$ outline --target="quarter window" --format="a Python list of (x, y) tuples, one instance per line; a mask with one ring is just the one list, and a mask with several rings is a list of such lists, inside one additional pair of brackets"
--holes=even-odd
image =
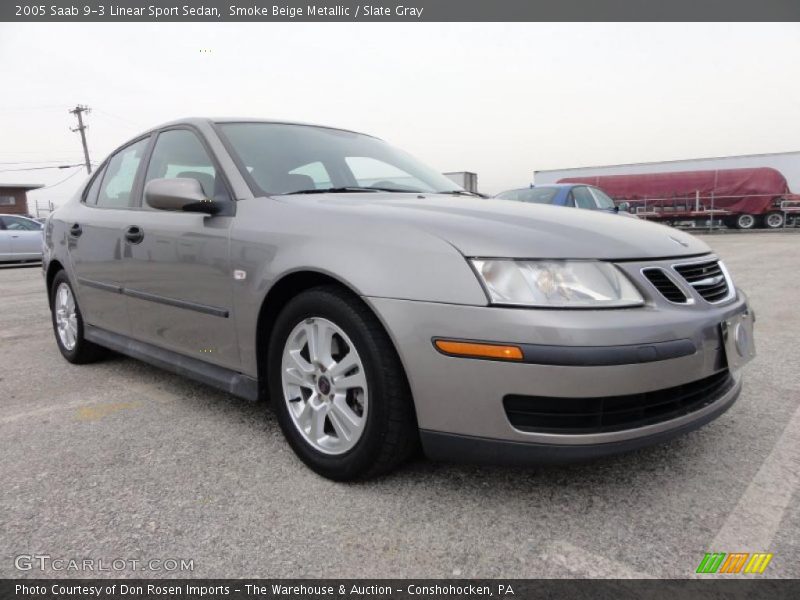
[(96, 205), (97, 203), (98, 193), (104, 174), (102, 171), (96, 175), (91, 184), (85, 196), (85, 203), (89, 205)]
[(229, 200), (229, 196), (211, 158), (198, 138), (192, 131), (182, 129), (164, 131), (159, 135), (149, 163), (145, 180), (145, 186), (149, 181), (159, 178), (191, 178), (199, 182), (207, 198), (217, 200)]
[(103, 179), (96, 202), (97, 206), (113, 208), (126, 208), (132, 206), (132, 192), (138, 168), (147, 145), (148, 137), (123, 148), (109, 160)]

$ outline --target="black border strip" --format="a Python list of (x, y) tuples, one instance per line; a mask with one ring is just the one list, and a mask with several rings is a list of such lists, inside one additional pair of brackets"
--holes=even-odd
[(78, 282), (82, 285), (98, 289), (115, 293), (120, 293), (135, 298), (194, 311), (224, 318), (229, 318), (229, 310), (205, 304), (171, 298), (137, 290), (126, 288), (112, 284), (105, 283), (83, 278), (78, 278)]
[(123, 288), (122, 293), (131, 297), (144, 300), (190, 310), (202, 313), (225, 318), (229, 318), (229, 310), (199, 303), (171, 298), (131, 289)]
[(78, 283), (85, 286), (94, 288), (115, 293), (123, 293), (123, 287), (117, 285), (105, 283), (89, 279), (82, 278), (78, 278)]
[[(800, 3), (793, 0), (673, 0), (666, 2), (639, 0), (502, 0), (491, 2), (484, 0), (414, 0), (410, 2), (377, 2), (363, 3), (358, 0), (316, 0), (311, 4), (324, 10), (310, 11), (306, 0), (284, 0), (280, 3), (259, 3), (242, 0), (183, 0), (180, 4), (160, 6), (168, 11), (157, 17), (139, 0), (82, 0), (79, 6), (71, 7), (67, 0), (52, 0), (46, 4), (31, 0), (18, 0), (12, 3), (0, 3), (0, 21), (21, 22), (270, 22), (566, 22), (677, 22), (767, 22), (800, 20)], [(61, 13), (50, 10), (50, 6), (61, 6)]]

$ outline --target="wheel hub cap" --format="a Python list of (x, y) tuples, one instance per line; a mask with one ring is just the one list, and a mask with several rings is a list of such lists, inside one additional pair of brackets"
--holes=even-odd
[(308, 444), (320, 452), (333, 455), (343, 454), (353, 448), (362, 436), (368, 412), (368, 389), (363, 363), (352, 341), (340, 327), (327, 319), (315, 317), (304, 320), (293, 329), (286, 342), (282, 356), (281, 372), (284, 400), (294, 425)]

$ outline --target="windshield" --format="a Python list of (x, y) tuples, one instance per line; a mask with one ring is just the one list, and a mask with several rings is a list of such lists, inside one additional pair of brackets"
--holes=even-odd
[(243, 122), (239, 123), (221, 123), (219, 127), (252, 185), (264, 194), (275, 195), (314, 191), (382, 191), (444, 193), (462, 191), (460, 187), (442, 175), (403, 152), (378, 139), (362, 134), (321, 127), (288, 124)]
[(600, 209), (610, 210), (614, 209), (615, 205), (612, 199), (604, 192), (598, 188), (590, 187), (591, 191), (595, 198), (596, 202)]
[(501, 199), (513, 200), (527, 202), (531, 203), (550, 204), (558, 192), (558, 188), (543, 188), (529, 188), (509, 191), (499, 194), (497, 197)]

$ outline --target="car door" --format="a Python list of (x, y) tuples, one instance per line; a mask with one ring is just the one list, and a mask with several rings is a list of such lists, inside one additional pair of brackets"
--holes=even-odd
[(6, 262), (14, 260), (11, 248), (11, 232), (7, 231), (0, 218), (0, 262)]
[[(240, 366), (239, 353), (232, 311), (233, 278), (229, 260), (229, 234), (232, 216), (152, 209), (141, 197), (141, 209), (131, 223), (139, 237), (125, 241), (126, 289), (133, 338), (232, 369)], [(143, 188), (155, 178), (192, 178), (199, 181), (207, 197), (222, 201), (232, 202), (227, 183), (214, 157), (198, 133), (188, 128), (172, 128), (160, 132), (155, 141), (146, 171)]]
[(40, 259), (42, 255), (42, 228), (41, 224), (33, 220), (18, 216), (7, 216), (0, 217), (3, 223), (7, 238), (10, 243), (10, 252), (13, 260), (31, 260)]
[(125, 230), (132, 223), (138, 211), (133, 207), (134, 193), (141, 185), (140, 167), (149, 143), (149, 137), (145, 137), (125, 146), (110, 157), (103, 168), (93, 178), (80, 203), (68, 215), (66, 224), (69, 254), (77, 285), (76, 292), (84, 319), (88, 324), (117, 333), (129, 334), (130, 330), (126, 300), (121, 293), (124, 285), (123, 259)]

